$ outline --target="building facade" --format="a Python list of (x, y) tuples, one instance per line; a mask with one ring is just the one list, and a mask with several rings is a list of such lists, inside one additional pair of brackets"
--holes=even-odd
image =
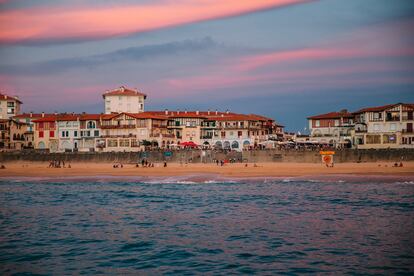
[(414, 104), (396, 103), (398, 104), (394, 104), (376, 107), (365, 108), (355, 112), (355, 131), (354, 138), (355, 144), (357, 149), (388, 148), (414, 148), (414, 133), (413, 128), (414, 120), (413, 116), (414, 110)]
[(336, 147), (344, 147), (348, 148), (352, 147), (353, 143), (353, 139), (354, 119), (354, 115), (346, 110), (342, 110), (339, 112), (333, 112), (312, 116), (307, 118), (308, 122), (310, 135), (310, 139), (315, 142), (322, 144), (327, 144)]
[(118, 113), (139, 113), (144, 112), (145, 108), (144, 103), (146, 98), (145, 94), (140, 92), (136, 89), (131, 89), (121, 86), (121, 87), (110, 91), (106, 91), (103, 95), (105, 110), (105, 114)]
[(20, 113), (20, 107), (22, 103), (19, 99), (18, 97), (14, 96), (14, 97), (3, 94), (0, 93), (0, 119), (9, 119), (16, 115)]

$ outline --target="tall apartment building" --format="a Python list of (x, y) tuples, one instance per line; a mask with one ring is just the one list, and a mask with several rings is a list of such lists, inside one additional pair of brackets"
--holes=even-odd
[(105, 108), (105, 114), (118, 113), (124, 112), (127, 113), (139, 113), (144, 112), (145, 108), (144, 103), (146, 98), (145, 94), (140, 92), (136, 89), (131, 89), (121, 86), (121, 87), (110, 91), (106, 91), (103, 95), (104, 102)]

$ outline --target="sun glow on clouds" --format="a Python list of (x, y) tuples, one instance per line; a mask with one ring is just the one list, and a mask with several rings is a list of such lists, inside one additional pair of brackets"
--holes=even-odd
[[(333, 87), (352, 83), (365, 85), (382, 83), (382, 77), (372, 77), (372, 75), (410, 70), (402, 64), (394, 64), (376, 60), (376, 58), (399, 57), (414, 58), (414, 49), (384, 49), (342, 48), (325, 48), (294, 49), (290, 51), (276, 51), (230, 59), (218, 64), (214, 65), (200, 76), (195, 75), (182, 78), (174, 78), (162, 80), (166, 86), (173, 87), (175, 91), (214, 90), (225, 88), (264, 85), (268, 84), (287, 85), (295, 85), (299, 90), (303, 89), (303, 85), (316, 86), (329, 85)], [(414, 83), (414, 77), (387, 76), (388, 83)], [(321, 61), (354, 61), (361, 58), (372, 59), (366, 62), (341, 65), (337, 63), (324, 65)], [(315, 67), (303, 65), (308, 62), (319, 65)], [(262, 67), (267, 69), (258, 72)]]
[(70, 9), (64, 8), (35, 8), (20, 10), (5, 11), (0, 13), (0, 43), (13, 43), (37, 41), (53, 41), (77, 39), (82, 40), (96, 39), (142, 32), (207, 20), (222, 18), (273, 8), (300, 3), (308, 2), (309, 0), (204, 0), (181, 0), (171, 1), (163, 0), (154, 4), (104, 7), (96, 8), (87, 7)]

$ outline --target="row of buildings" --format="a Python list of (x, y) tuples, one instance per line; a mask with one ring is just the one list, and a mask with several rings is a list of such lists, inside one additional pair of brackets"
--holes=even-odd
[(292, 144), (344, 148), (371, 149), (386, 148), (414, 148), (413, 116), (414, 104), (399, 103), (376, 107), (369, 107), (353, 112), (342, 110), (308, 117), (310, 135), (285, 134), (284, 127), (270, 118), (253, 114), (240, 114), (227, 111), (191, 111), (183, 110), (145, 111), (145, 101), (147, 96), (136, 89), (122, 87), (103, 93), (104, 112), (100, 114), (70, 114), (20, 113), (21, 102), (19, 98), (0, 94), (0, 148), (15, 150), (30, 148), (53, 152), (76, 151), (139, 151), (146, 147), (172, 148), (188, 143), (205, 147), (238, 150), (266, 145), (285, 145), (292, 146)]
[(253, 114), (240, 114), (231, 112), (207, 111), (168, 111), (144, 111), (144, 104), (146, 95), (137, 90), (121, 87), (111, 91), (107, 91), (103, 94), (105, 109), (105, 113), (99, 114), (61, 114), (29, 113), (17, 114), (21, 103), (17, 98), (7, 97), (7, 101), (13, 101), (18, 108), (12, 113), (2, 114), (0, 127), (1, 133), (0, 147), (11, 149), (31, 148), (53, 152), (76, 151), (139, 151), (148, 146), (164, 148), (176, 147), (188, 143), (205, 147), (211, 147), (239, 151), (245, 148), (256, 147), (268, 139), (279, 140), (283, 139), (283, 127), (270, 118)]
[(413, 129), (414, 119), (414, 104), (404, 103), (397, 103), (383, 106), (365, 108), (352, 112), (344, 110), (308, 117), (310, 136), (300, 138), (322, 144), (330, 144), (339, 147), (344, 147), (362, 149), (399, 148), (414, 148), (414, 133)]

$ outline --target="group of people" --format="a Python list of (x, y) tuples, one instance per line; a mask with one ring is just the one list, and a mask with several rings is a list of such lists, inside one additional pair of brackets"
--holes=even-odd
[[(149, 162), (147, 159), (142, 159), (141, 161), (141, 165), (143, 168), (148, 167), (154, 167), (154, 163)], [(139, 163), (137, 163), (136, 165), (137, 169), (139, 167)]]
[(400, 163), (396, 162), (395, 162), (393, 166), (394, 167), (403, 167), (403, 163), (401, 161)]
[[(64, 160), (51, 160), (49, 163), (48, 169), (49, 168), (66, 168), (66, 165)], [(71, 168), (71, 166), (72, 165), (68, 164), (67, 168)]]

